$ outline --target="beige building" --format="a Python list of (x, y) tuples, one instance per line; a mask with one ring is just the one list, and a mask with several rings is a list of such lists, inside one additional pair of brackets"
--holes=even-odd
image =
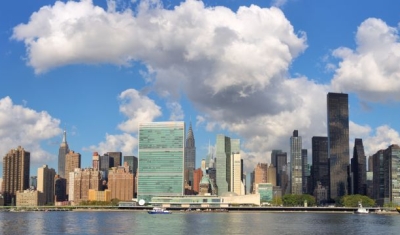
[(237, 193), (235, 194), (239, 195), (243, 195), (245, 194), (244, 190), (244, 186), (242, 182), (242, 173), (241, 160), (241, 156), (239, 152), (237, 153), (232, 153), (231, 156), (231, 187), (232, 185), (231, 192)]
[(111, 191), (107, 189), (103, 191), (93, 190), (95, 189), (89, 189), (89, 201), (111, 201)]
[(16, 196), (16, 206), (23, 207), (40, 206), (45, 205), (45, 198), (43, 193), (39, 191), (35, 190), (25, 190), (23, 191), (17, 191)]
[(276, 167), (271, 164), (270, 165), (268, 168), (267, 175), (267, 183), (271, 183), (273, 186), (277, 186), (276, 175)]
[(75, 152), (71, 150), (66, 154), (65, 161), (65, 173), (67, 181), (67, 187), (66, 192), (69, 192), (69, 178), (68, 176), (70, 172), (75, 172), (73, 171), (77, 168), (80, 168), (81, 162), (81, 156), (79, 153), (75, 153)]
[(69, 201), (73, 201), (71, 203), (76, 205), (80, 203), (81, 201), (85, 201), (89, 200), (89, 189), (100, 190), (101, 180), (101, 172), (92, 168), (80, 169), (78, 168), (74, 170), (73, 174), (70, 173), (70, 180), (74, 179), (73, 180), (73, 185), (71, 185), (73, 188), (73, 194), (72, 198), (69, 198)]
[(253, 194), (254, 193), (258, 192), (258, 184), (263, 183), (267, 183), (268, 163), (258, 163), (255, 168), (254, 173)]
[(108, 177), (108, 189), (111, 190), (111, 197), (112, 199), (116, 198), (123, 201), (131, 201), (134, 196), (134, 186), (135, 178), (133, 173), (129, 173), (129, 166), (127, 162), (125, 162), (123, 167), (113, 167), (109, 170)]
[(15, 204), (15, 197), (17, 191), (22, 191), (29, 188), (30, 166), (30, 152), (25, 151), (21, 146), (15, 149), (11, 149), (3, 158), (3, 189), (4, 201), (6, 205)]
[(52, 168), (48, 168), (47, 164), (42, 166), (42, 167), (38, 168), (37, 177), (37, 191), (39, 191), (43, 193), (44, 199), (44, 204), (53, 204), (54, 202), (54, 180), (56, 173), (54, 169)]

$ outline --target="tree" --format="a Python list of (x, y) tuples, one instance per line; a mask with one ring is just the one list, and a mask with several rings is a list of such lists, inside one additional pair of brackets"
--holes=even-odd
[(361, 202), (364, 207), (371, 207), (376, 205), (375, 200), (372, 199), (367, 196), (363, 195), (355, 194), (357, 195), (347, 195), (342, 197), (339, 201), (339, 205), (347, 207), (357, 207), (359, 202)]

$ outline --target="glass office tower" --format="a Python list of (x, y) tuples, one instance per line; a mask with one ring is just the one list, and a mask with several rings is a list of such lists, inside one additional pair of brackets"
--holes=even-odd
[(185, 126), (184, 122), (153, 122), (151, 123), (140, 123), (139, 128), (138, 167), (138, 178), (137, 197), (139, 201), (142, 199), (149, 203), (154, 196), (180, 196), (184, 194), (184, 158), (185, 136)]
[(328, 151), (330, 171), (330, 198), (333, 199), (349, 194), (347, 192), (348, 187), (347, 184), (347, 168), (349, 165), (349, 119), (348, 98), (348, 94), (338, 93), (328, 93), (327, 98), (327, 116), (328, 138)]

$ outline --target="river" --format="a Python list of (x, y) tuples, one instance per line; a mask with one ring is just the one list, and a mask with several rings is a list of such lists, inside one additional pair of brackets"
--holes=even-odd
[(169, 215), (150, 215), (145, 212), (119, 211), (95, 211), (91, 212), (85, 211), (75, 212), (0, 212), (0, 234), (136, 234), (230, 234), (305, 234), (309, 235), (316, 234), (400, 234), (400, 214), (383, 215), (375, 214), (362, 215), (339, 213), (283, 213), (249, 212), (210, 213), (200, 212), (175, 212)]

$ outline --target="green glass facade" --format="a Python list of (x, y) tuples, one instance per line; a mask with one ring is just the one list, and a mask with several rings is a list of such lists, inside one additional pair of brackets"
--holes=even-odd
[(273, 198), (273, 185), (270, 183), (260, 183), (258, 186), (258, 192), (260, 195), (260, 201), (263, 202), (271, 202)]
[(185, 127), (184, 122), (154, 122), (152, 123), (143, 123), (139, 125), (138, 172), (138, 179), (137, 194), (138, 200), (144, 200), (149, 203), (154, 196), (180, 196), (184, 194), (184, 155)]

